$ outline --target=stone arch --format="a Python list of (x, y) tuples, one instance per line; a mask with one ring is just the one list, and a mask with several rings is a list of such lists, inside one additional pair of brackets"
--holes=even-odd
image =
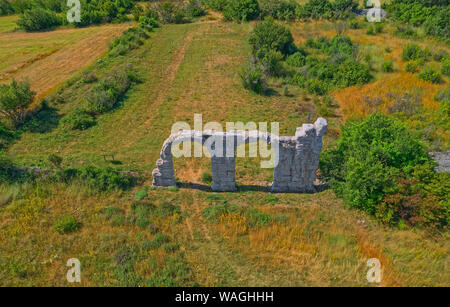
[(235, 172), (235, 152), (238, 146), (255, 142), (264, 141), (273, 146), (278, 146), (278, 162), (274, 169), (274, 179), (271, 187), (272, 192), (313, 192), (316, 173), (319, 163), (319, 154), (322, 149), (322, 137), (326, 131), (328, 123), (324, 118), (320, 118), (313, 124), (305, 124), (297, 129), (294, 136), (277, 136), (270, 133), (265, 133), (258, 131), (245, 131), (237, 130), (226, 132), (217, 132), (213, 130), (203, 131), (184, 130), (171, 135), (163, 144), (159, 158), (156, 163), (157, 168), (153, 172), (153, 186), (160, 187), (176, 186), (176, 181), (174, 176), (173, 157), (172, 149), (173, 145), (185, 142), (196, 142), (209, 148), (211, 159), (211, 164), (213, 183), (211, 187), (213, 191), (236, 191)]

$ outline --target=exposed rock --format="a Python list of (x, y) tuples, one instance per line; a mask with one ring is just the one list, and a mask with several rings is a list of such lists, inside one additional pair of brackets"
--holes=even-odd
[(433, 159), (433, 160), (439, 164), (436, 168), (435, 166), (435, 171), (439, 173), (445, 173), (443, 172), (449, 173), (450, 171), (450, 150), (446, 152), (431, 152), (430, 155)]

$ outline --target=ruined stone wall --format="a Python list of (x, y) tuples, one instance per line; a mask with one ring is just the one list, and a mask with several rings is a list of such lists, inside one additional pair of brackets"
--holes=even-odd
[[(264, 141), (273, 146), (278, 146), (278, 163), (274, 169), (274, 176), (272, 187), (272, 192), (313, 192), (319, 161), (319, 154), (322, 149), (322, 138), (327, 128), (327, 122), (324, 118), (320, 118), (313, 124), (305, 124), (297, 129), (294, 136), (276, 136), (269, 133), (263, 133), (256, 131), (240, 131), (222, 132), (208, 131), (200, 132), (187, 130), (171, 135), (163, 145), (160, 156), (156, 164), (157, 168), (153, 172), (153, 186), (160, 187), (176, 186), (174, 174), (172, 151), (172, 145), (187, 141), (204, 144), (214, 136), (224, 142), (219, 151), (223, 154), (217, 155), (218, 149), (211, 146), (211, 163), (213, 183), (211, 187), (213, 191), (236, 191), (235, 172), (235, 159), (234, 152), (239, 145), (260, 141)], [(225, 151), (233, 153), (231, 157)]]

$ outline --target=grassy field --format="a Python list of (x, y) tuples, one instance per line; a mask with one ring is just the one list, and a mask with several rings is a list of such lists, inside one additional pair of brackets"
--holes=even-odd
[[(47, 160), (49, 153), (63, 156), (63, 166), (99, 165), (139, 171), (146, 179), (130, 192), (97, 193), (76, 185), (1, 186), (0, 191), (14, 199), (8, 205), (0, 207), (0, 285), (20, 285), (69, 286), (65, 278), (67, 258), (77, 257), (82, 263), (82, 286), (174, 286), (372, 286), (366, 281), (367, 259), (375, 257), (382, 262), (382, 286), (444, 286), (450, 284), (448, 261), (450, 245), (446, 234), (434, 235), (422, 230), (384, 228), (366, 214), (349, 209), (329, 190), (314, 194), (289, 194), (271, 195), (265, 187), (271, 182), (271, 170), (260, 170), (257, 159), (237, 159), (237, 179), (241, 188), (237, 193), (213, 193), (193, 188), (151, 190), (151, 171), (173, 123), (182, 120), (193, 124), (194, 113), (202, 113), (204, 122), (251, 121), (279, 121), (282, 135), (293, 135), (296, 127), (317, 116), (314, 102), (301, 90), (292, 86), (289, 97), (282, 94), (283, 87), (274, 87), (274, 94), (269, 96), (254, 95), (243, 89), (237, 73), (249, 54), (247, 35), (253, 24), (238, 24), (209, 21), (182, 25), (166, 25), (155, 31), (143, 45), (126, 56), (102, 63), (92, 63), (84, 70), (100, 77), (111, 70), (130, 65), (136, 68), (142, 81), (129, 90), (120, 108), (98, 118), (97, 125), (85, 131), (67, 131), (58, 120), (77, 106), (76, 98), (93, 86), (79, 81), (81, 74), (77, 73), (57, 90), (67, 98), (65, 104), (53, 106), (52, 122), (45, 117), (39, 130), (25, 132), (9, 150), (19, 164), (49, 167)], [(187, 186), (193, 183), (200, 184), (202, 171), (210, 171), (209, 159), (175, 159), (176, 178)], [(297, 44), (303, 44), (307, 33), (333, 35), (333, 28), (325, 23), (315, 25), (291, 24)], [(74, 216), (81, 224), (80, 230), (70, 234), (60, 234), (54, 230), (55, 222), (66, 216)], [(334, 143), (343, 119), (339, 114), (329, 118), (330, 126), (324, 140), (326, 148)], [(224, 204), (232, 205), (240, 210), (234, 212), (219, 212), (211, 218), (207, 213)], [(145, 191), (146, 196), (139, 203), (135, 203), (136, 193)], [(115, 155), (115, 161), (104, 161), (104, 153)], [(364, 40), (364, 34), (351, 31), (350, 36)], [(85, 35), (95, 35), (97, 28), (87, 28)]]
[(28, 79), (32, 85), (32, 89), (37, 92), (38, 98), (42, 98), (55, 89), (57, 85), (69, 77), (75, 72), (86, 66), (105, 52), (112, 39), (118, 36), (130, 26), (125, 24), (115, 25), (108, 25), (78, 29), (71, 28), (39, 33), (30, 33), (14, 31), (16, 16), (0, 17), (0, 83), (8, 82), (13, 78), (20, 80)]

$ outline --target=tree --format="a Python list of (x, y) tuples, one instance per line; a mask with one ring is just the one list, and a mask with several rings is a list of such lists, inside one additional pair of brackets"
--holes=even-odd
[(35, 92), (31, 91), (29, 81), (19, 82), (13, 79), (10, 85), (0, 85), (0, 113), (12, 120), (13, 124), (17, 125), (22, 122), (25, 118), (26, 110), (34, 100)]
[(282, 25), (275, 23), (272, 18), (267, 18), (265, 21), (258, 23), (254, 29), (251, 33), (249, 38), (249, 42), (253, 49), (253, 54), (259, 58), (263, 58), (268, 51), (271, 50), (279, 51), (284, 55), (289, 55), (294, 53), (296, 49), (292, 35), (289, 29)]

